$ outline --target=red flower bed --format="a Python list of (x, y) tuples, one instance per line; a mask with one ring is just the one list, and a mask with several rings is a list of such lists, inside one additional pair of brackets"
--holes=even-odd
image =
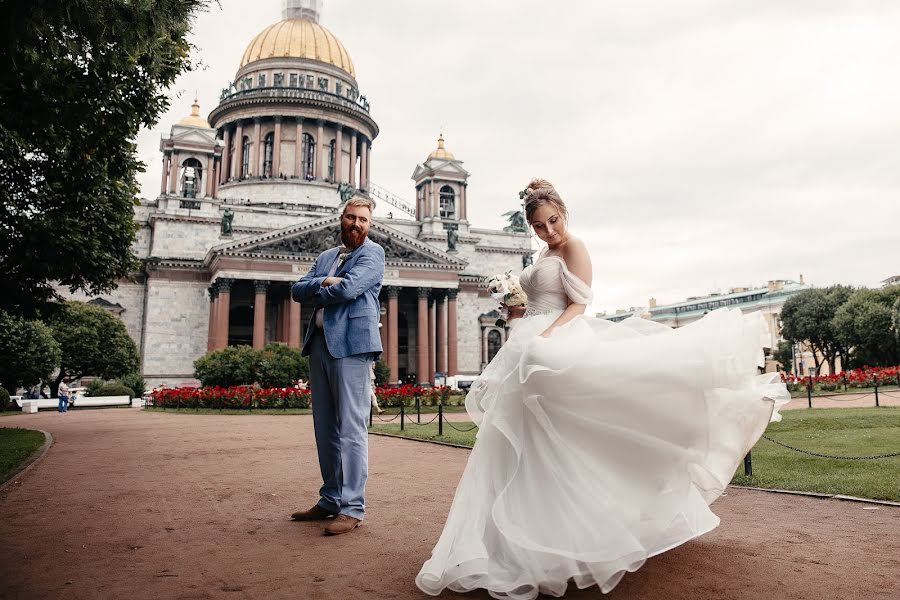
[(811, 384), (816, 388), (827, 391), (832, 391), (841, 388), (864, 388), (873, 387), (877, 384), (882, 385), (900, 384), (900, 366), (886, 367), (866, 367), (861, 368), (830, 375), (822, 375), (813, 377), (807, 376), (800, 376), (788, 373), (781, 373), (781, 378), (792, 391), (804, 389)]
[(157, 407), (172, 408), (250, 409), (275, 408), (310, 408), (310, 391), (305, 388), (258, 388), (251, 386), (237, 386), (225, 388), (216, 386), (203, 388), (169, 388), (155, 389), (150, 393), (152, 405)]
[(410, 407), (415, 406), (415, 400), (418, 395), (421, 406), (435, 406), (441, 403), (447, 405), (451, 389), (447, 386), (427, 387), (406, 384), (398, 387), (377, 387), (375, 391), (379, 404), (382, 408), (404, 406)]

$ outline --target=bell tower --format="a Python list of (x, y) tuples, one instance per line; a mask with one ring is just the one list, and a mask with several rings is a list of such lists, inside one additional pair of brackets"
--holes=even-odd
[(322, 0), (283, 0), (283, 12), (282, 10), (283, 19), (299, 19), (297, 18), (307, 19), (318, 24), (322, 10)]
[(462, 222), (467, 229), (467, 181), (470, 174), (463, 168), (463, 161), (457, 159), (445, 146), (445, 140), (442, 132), (437, 141), (437, 148), (429, 154), (425, 162), (417, 166), (412, 176), (415, 183), (416, 195), (416, 219), (423, 223), (423, 230), (431, 229), (437, 232), (443, 229), (457, 228)]

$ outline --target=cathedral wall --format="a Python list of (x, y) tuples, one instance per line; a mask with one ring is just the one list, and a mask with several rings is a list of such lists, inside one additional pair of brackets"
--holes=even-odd
[(219, 188), (218, 195), (220, 199), (249, 201), (250, 204), (257, 203), (311, 204), (334, 209), (340, 205), (340, 197), (333, 185), (318, 185), (310, 183), (301, 184), (295, 181), (271, 180), (269, 181), (249, 181), (224, 185)]
[(497, 303), (489, 297), (481, 297), (476, 293), (461, 292), (457, 299), (458, 321), (458, 365), (461, 375), (474, 375), (481, 372), (481, 358), (482, 350), (481, 329), (478, 318), (481, 315), (497, 308)]
[(171, 386), (180, 385), (193, 380), (193, 361), (206, 353), (208, 336), (209, 302), (205, 282), (169, 281), (151, 277), (148, 282), (146, 333), (143, 348), (143, 372), (149, 388), (163, 384)]
[(152, 252), (153, 256), (167, 258), (203, 259), (206, 255), (209, 248), (223, 242), (220, 236), (221, 229), (220, 224), (215, 222), (163, 220), (157, 220), (154, 224), (153, 245)]

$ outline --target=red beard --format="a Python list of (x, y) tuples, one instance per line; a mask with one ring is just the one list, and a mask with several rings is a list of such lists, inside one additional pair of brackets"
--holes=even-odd
[(347, 248), (354, 249), (362, 245), (365, 238), (364, 233), (359, 228), (352, 226), (341, 226), (341, 241)]

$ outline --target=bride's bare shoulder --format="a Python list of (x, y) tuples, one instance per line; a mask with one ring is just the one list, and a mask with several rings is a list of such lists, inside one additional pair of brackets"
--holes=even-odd
[(582, 240), (572, 237), (561, 249), (561, 254), (569, 271), (590, 284), (592, 269), (590, 254), (586, 245)]

